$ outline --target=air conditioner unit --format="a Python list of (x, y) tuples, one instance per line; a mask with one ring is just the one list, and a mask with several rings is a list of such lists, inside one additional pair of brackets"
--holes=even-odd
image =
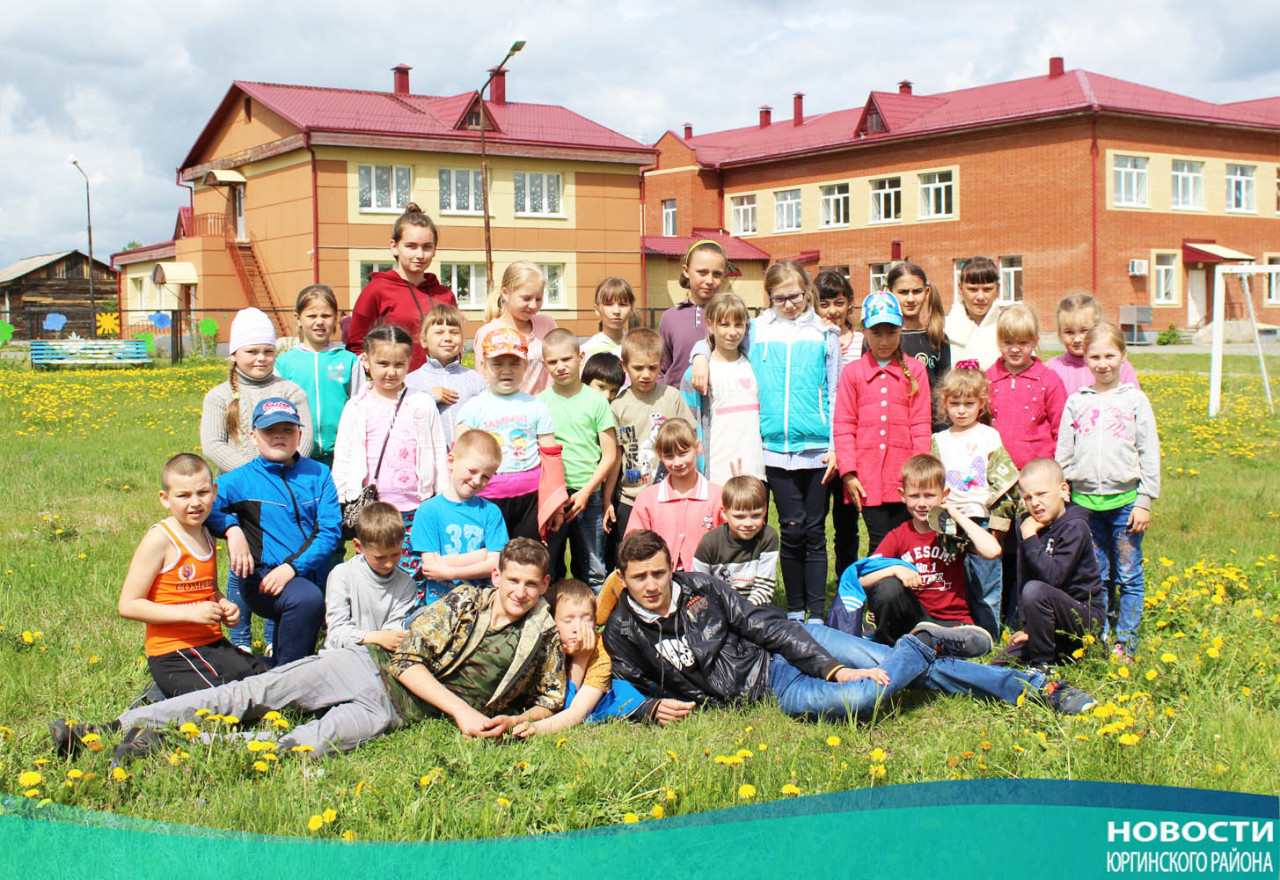
[(1144, 276), (1148, 275), (1148, 260), (1142, 259), (1131, 259), (1128, 264), (1128, 276)]

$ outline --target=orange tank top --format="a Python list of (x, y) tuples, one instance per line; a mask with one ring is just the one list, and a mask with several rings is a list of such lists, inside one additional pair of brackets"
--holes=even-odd
[[(213, 600), (217, 587), (217, 566), (214, 541), (207, 530), (202, 530), (209, 549), (203, 556), (188, 546), (184, 536), (162, 522), (157, 524), (180, 555), (172, 565), (162, 569), (153, 582), (148, 595), (148, 600), (165, 605), (177, 605)], [(187, 623), (148, 624), (146, 625), (145, 652), (148, 656), (157, 656), (183, 649), (203, 646), (222, 638), (222, 626)]]

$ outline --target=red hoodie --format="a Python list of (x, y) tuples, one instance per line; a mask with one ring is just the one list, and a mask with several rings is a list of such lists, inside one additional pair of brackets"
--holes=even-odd
[(452, 290), (441, 284), (434, 274), (426, 274), (422, 283), (415, 287), (403, 277), (393, 270), (372, 273), (370, 281), (356, 300), (348, 330), (347, 349), (358, 354), (363, 353), (363, 340), (369, 329), (378, 323), (389, 323), (402, 327), (414, 339), (409, 371), (416, 370), (425, 363), (427, 356), (419, 341), (422, 319), (433, 306), (440, 304), (457, 306), (456, 296)]

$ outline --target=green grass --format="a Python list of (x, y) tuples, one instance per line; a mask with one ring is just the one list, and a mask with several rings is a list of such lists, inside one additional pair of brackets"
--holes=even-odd
[[(1016, 706), (912, 693), (869, 724), (803, 723), (784, 718), (770, 702), (735, 710), (706, 711), (671, 729), (611, 723), (508, 746), (464, 740), (449, 722), (430, 721), (379, 740), (349, 756), (308, 763), (288, 754), (256, 771), (259, 756), (238, 743), (188, 744), (175, 756), (134, 762), (125, 780), (114, 780), (108, 751), (65, 761), (49, 753), (46, 721), (58, 716), (105, 720), (118, 714), (146, 683), (141, 626), (115, 616), (118, 587), (139, 536), (161, 514), (155, 498), (157, 468), (170, 455), (195, 445), (202, 393), (224, 377), (220, 365), (112, 373), (64, 372), (44, 377), (5, 367), (0, 392), (0, 459), (7, 464), (0, 502), (0, 790), (146, 818), (274, 834), (389, 840), (434, 840), (586, 828), (651, 817), (657, 807), (668, 817), (789, 796), (793, 785), (804, 795), (868, 786), (961, 778), (1049, 778), (1103, 780), (1280, 794), (1280, 680), (1277, 526), (1280, 521), (1280, 418), (1261, 416), (1259, 380), (1238, 375), (1227, 382), (1224, 416), (1210, 423), (1205, 417), (1206, 376), (1148, 372), (1142, 380), (1156, 407), (1165, 449), (1164, 487), (1146, 544), (1148, 597), (1140, 656), (1126, 676), (1096, 648), (1069, 675), (1103, 701), (1099, 715), (1065, 720), (1032, 703)], [(311, 832), (306, 823), (327, 810), (336, 818)], [(19, 784), (23, 773), (39, 773), (38, 784)]]

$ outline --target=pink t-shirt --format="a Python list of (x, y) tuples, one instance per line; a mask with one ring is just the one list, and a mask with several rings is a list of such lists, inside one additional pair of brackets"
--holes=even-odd
[[(417, 440), (413, 427), (413, 421), (402, 407), (392, 426), (391, 420), (396, 408), (396, 402), (371, 393), (366, 399), (366, 424), (365, 447), (367, 466), (365, 485), (374, 482), (376, 473), (379, 499), (393, 505), (402, 513), (416, 510), (421, 502), (418, 496)], [(382, 462), (381, 471), (377, 471), (378, 461), (390, 426), (391, 434)]]
[[(520, 390), (535, 395), (544, 390), (549, 384), (549, 376), (543, 363), (542, 341), (548, 333), (557, 328), (555, 320), (549, 316), (537, 313), (531, 319), (533, 333), (525, 335), (529, 345), (529, 363), (522, 381)], [(489, 333), (498, 328), (508, 326), (499, 319), (495, 319), (479, 327), (474, 342), (477, 368), (488, 384), (488, 375), (483, 363), (482, 342)]]
[[(1095, 383), (1095, 378), (1083, 358), (1065, 352), (1046, 361), (1047, 366), (1057, 374), (1062, 380), (1067, 397), (1084, 387), (1091, 386)], [(1121, 363), (1119, 373), (1121, 383), (1130, 383), (1140, 388), (1136, 373), (1131, 363), (1126, 359)]]

